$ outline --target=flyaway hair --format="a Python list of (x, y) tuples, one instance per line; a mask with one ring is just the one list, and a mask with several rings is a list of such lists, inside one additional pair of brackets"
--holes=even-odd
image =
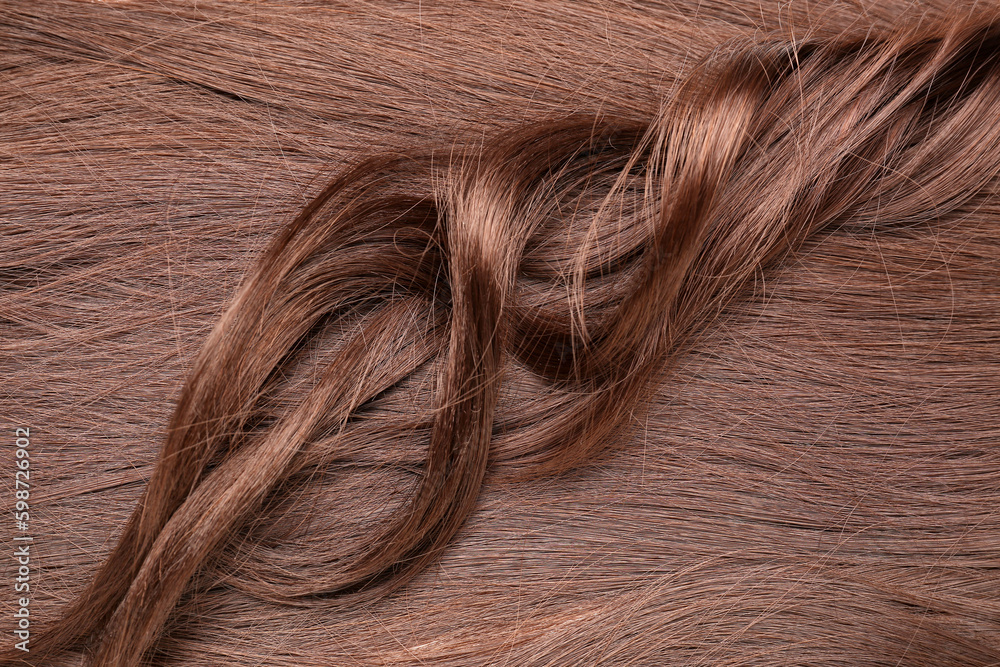
[[(228, 304), (198, 337), (151, 473), (103, 556), (67, 599), (33, 623), (29, 653), (3, 645), (3, 665), (275, 664), (1000, 665), (1000, 386), (1000, 13), (979, 12), (792, 35), (776, 32), (720, 38), (707, 56), (631, 114), (607, 104), (547, 109), (485, 131), (430, 128), (378, 150), (355, 151), (252, 259)], [(5, 207), (0, 314), (11, 359), (50, 335), (11, 313), (59, 285), (103, 239), (73, 233), (69, 217), (45, 230), (18, 226), (18, 197)], [(3, 86), (15, 89), (17, 46), (50, 39), (28, 2), (0, 10), (1, 29), (12, 38)], [(246, 92), (233, 92), (224, 104), (265, 109)], [(69, 246), (44, 245), (45, 234), (77, 239)], [(225, 249), (203, 245), (206, 266)]]

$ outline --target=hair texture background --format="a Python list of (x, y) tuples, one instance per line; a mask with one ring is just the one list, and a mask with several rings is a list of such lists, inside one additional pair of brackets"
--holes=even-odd
[[(1000, 386), (1000, 216), (996, 62), (965, 75), (960, 63), (988, 62), (997, 37), (942, 70), (921, 69), (933, 48), (870, 66), (904, 87), (927, 73), (928, 90), (868, 99), (871, 116), (841, 117), (849, 151), (835, 131), (805, 132), (842, 98), (856, 77), (812, 89), (778, 88), (789, 53), (765, 45), (884, 33), (895, 24), (959, 20), (977, 8), (943, 3), (343, 3), (13, 3), (0, 7), (0, 336), (5, 430), (32, 427), (32, 631), (37, 640), (98, 573), (146, 489), (199, 351), (246, 280), (282, 282), (254, 272), (271, 245), (293, 219), (337, 176), (345, 185), (315, 217), (320, 223), (379, 199), (386, 204), (301, 263), (321, 285), (295, 328), (241, 324), (282, 366), (260, 397), (240, 394), (252, 382), (220, 382), (211, 400), (261, 401), (237, 416), (246, 439), (225, 440), (233, 425), (205, 423), (226, 447), (205, 451), (205, 470), (224, 482), (289, 411), (304, 410), (324, 433), (301, 451), (275, 449), (257, 510), (226, 527), (180, 587), (162, 611), (165, 626), (117, 616), (118, 640), (95, 633), (66, 654), (9, 654), (33, 664), (243, 664), (417, 664), (1000, 665)], [(664, 203), (655, 184), (667, 175), (669, 199), (690, 190), (691, 210), (722, 230), (778, 223), (779, 204), (810, 224), (787, 237), (719, 235), (696, 257), (704, 232), (679, 232), (661, 247), (686, 249), (696, 270), (663, 299), (715, 307), (690, 313), (691, 330), (669, 331), (648, 358), (677, 351), (666, 368), (635, 361), (653, 381), (627, 390), (613, 430), (579, 429), (580, 452), (521, 437), (591, 387), (582, 376), (620, 387), (635, 369), (615, 366), (643, 341), (607, 335), (589, 357), (579, 339), (523, 335), (533, 322), (510, 315), (548, 308), (558, 322), (614, 332), (613, 306), (658, 258), (638, 253)], [(445, 404), (480, 417), (461, 438), (493, 438), (489, 457), (460, 459), (486, 482), (457, 501), (468, 521), (452, 524), (456, 504), (428, 508), (429, 532), (396, 556), (422, 566), (385, 572), (375, 539), (418, 490), (434, 419), (450, 419), (437, 403), (449, 362), (481, 373)], [(692, 73), (712, 53), (704, 79), (754, 37), (764, 45), (729, 90), (775, 85), (767, 114), (746, 105), (747, 135), (768, 141), (731, 152), (698, 149), (694, 128), (717, 123), (707, 140), (722, 146), (739, 131), (705, 105), (643, 144), (644, 128), (676, 116), (703, 93)], [(804, 167), (829, 161), (828, 190), (791, 191), (796, 162), (769, 160), (765, 151), (788, 145)], [(3, 558), (2, 637), (11, 638), (15, 560)], [(478, 334), (462, 362), (447, 331), (460, 310)], [(626, 171), (612, 209), (600, 207), (637, 145), (651, 158)], [(374, 276), (326, 295), (320, 277), (353, 272)], [(707, 182), (733, 164), (737, 184), (712, 201)], [(13, 499), (13, 451), (3, 446), (5, 494)], [(532, 198), (509, 200), (504, 186), (521, 178)], [(385, 263), (350, 249), (375, 238)], [(745, 248), (772, 258), (765, 268), (738, 259)], [(361, 553), (370, 565), (352, 570), (343, 555)], [(344, 307), (340, 319), (319, 314), (337, 298)], [(670, 325), (642, 309), (649, 332)], [(489, 220), (493, 226), (441, 225), (446, 220)], [(520, 255), (490, 255), (512, 238)], [(819, 201), (843, 187), (841, 208)], [(421, 277), (397, 282), (384, 266)], [(262, 321), (279, 308), (261, 296)], [(723, 154), (725, 165), (690, 159)], [(338, 353), (341, 372), (322, 375)], [(255, 357), (234, 352), (232, 369)], [(455, 457), (440, 459), (445, 481)], [(481, 257), (466, 266), (443, 258)]]

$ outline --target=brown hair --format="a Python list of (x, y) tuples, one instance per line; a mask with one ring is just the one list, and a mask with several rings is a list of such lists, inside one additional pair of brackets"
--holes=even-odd
[[(606, 29), (677, 30), (679, 44), (710, 33), (712, 49), (694, 67), (639, 40), (626, 41), (635, 52), (663, 58), (663, 72), (617, 52), (588, 76), (594, 6), (527, 5), (515, 25), (538, 29), (520, 44), (566, 51), (542, 94), (530, 93), (513, 54), (502, 77), (450, 50), (466, 41), (488, 54), (484, 27), (516, 29), (494, 9), (429, 11), (368, 23), (367, 10), (195, 8), (64, 3), (55, 11), (15, 2), (2, 19), (11, 155), (25, 166), (10, 176), (2, 307), (17, 421), (32, 425), (33, 548), (45, 578), (33, 586), (30, 652), (4, 647), (3, 664), (50, 664), (82, 652), (86, 664), (828, 664), (993, 665), (1000, 663), (996, 382), (1000, 261), (995, 210), (1000, 159), (1000, 20), (994, 13), (913, 17), (892, 29), (872, 15), (859, 24), (847, 12), (751, 34), (725, 7), (697, 21), (631, 4)], [(159, 405), (183, 375), (156, 461), (145, 447), (111, 451), (154, 434), (140, 422), (105, 434), (111, 423), (164, 416)], [(302, 203), (286, 193), (332, 157), (350, 161)], [(97, 561), (71, 535), (80, 521), (93, 545), (109, 538), (103, 517), (122, 527)], [(262, 146), (282, 172), (276, 185), (256, 163)], [(618, 68), (629, 75), (595, 93), (583, 87)], [(279, 229), (251, 230), (257, 218), (292, 219)], [(427, 118), (405, 120), (388, 103), (425, 110)], [(315, 155), (304, 140), (338, 130)], [(347, 36), (323, 42), (333, 17)], [(405, 49), (419, 43), (427, 55), (408, 63)]]

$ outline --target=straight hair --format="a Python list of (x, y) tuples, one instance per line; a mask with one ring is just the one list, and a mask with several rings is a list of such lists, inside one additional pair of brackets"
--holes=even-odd
[(429, 664), (1000, 665), (1000, 464), (997, 397), (1000, 362), (1000, 14), (989, 8), (906, 8), (895, 21), (839, 5), (820, 17), (761, 4), (758, 24), (739, 3), (667, 8), (622, 1), (595, 26), (599, 4), (550, 2), (512, 6), (351, 8), (58, 2), (46, 7), (17, 0), (0, 11), (5, 163), (0, 299), (10, 432), (27, 436), (9, 453), (8, 493), (30, 517), (11, 525), (7, 579), (27, 586), (5, 596), (3, 665)]

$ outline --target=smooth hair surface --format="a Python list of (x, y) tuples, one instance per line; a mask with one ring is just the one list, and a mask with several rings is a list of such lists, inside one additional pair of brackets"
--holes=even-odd
[[(14, 428), (31, 428), (30, 528), (3, 525), (11, 545), (31, 534), (30, 604), (4, 596), (0, 664), (44, 665), (1000, 665), (1000, 8), (971, 4), (541, 2), (436, 4), (13, 2), (0, 9), (0, 236), (0, 340), (9, 435), (6, 499), (15, 499)], [(31, 607), (29, 651), (15, 647), (18, 609)], [(13, 583), (20, 563), (6, 558), (2, 576)]]

